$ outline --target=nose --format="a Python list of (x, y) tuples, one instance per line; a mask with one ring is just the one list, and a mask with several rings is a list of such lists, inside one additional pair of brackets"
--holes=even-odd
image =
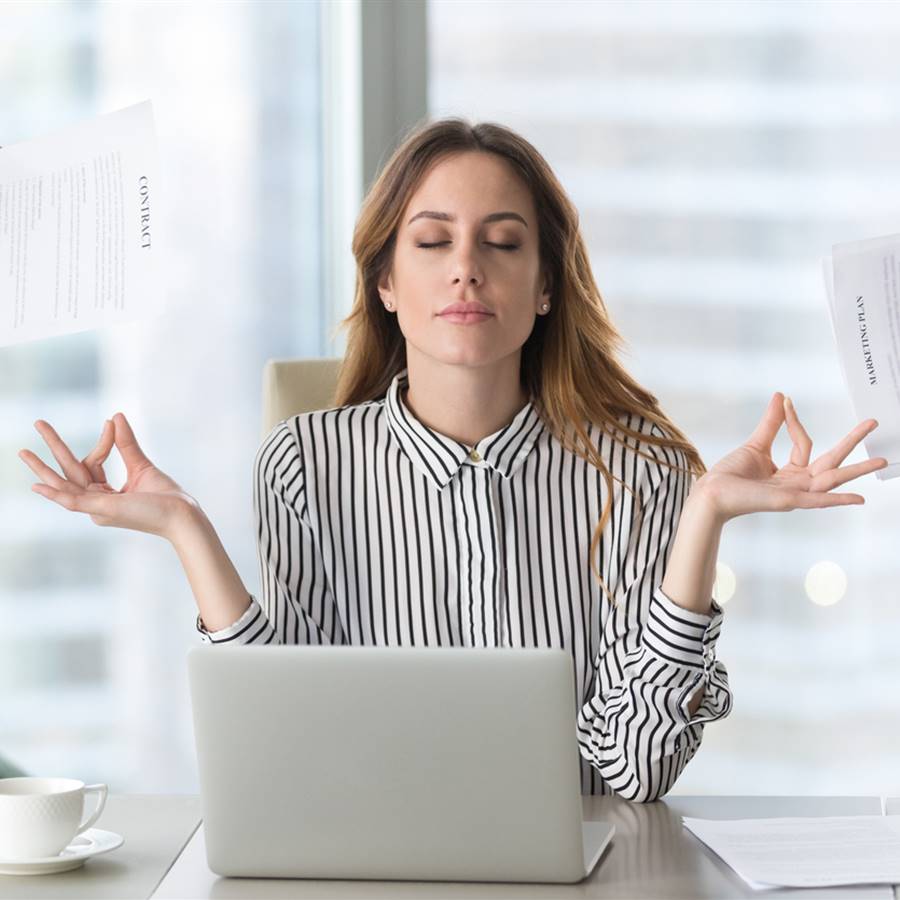
[(460, 253), (454, 254), (451, 269), (452, 280), (454, 284), (463, 283), (470, 285), (480, 285), (483, 281), (483, 274), (474, 252), (467, 251), (463, 248)]

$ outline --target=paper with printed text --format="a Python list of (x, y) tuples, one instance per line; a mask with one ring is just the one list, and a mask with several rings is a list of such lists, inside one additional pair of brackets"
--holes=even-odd
[(900, 477), (900, 234), (873, 239), (833, 245), (832, 256), (823, 259), (823, 270), (833, 332), (842, 368), (857, 422), (870, 418), (876, 419), (880, 425), (863, 442), (869, 457), (885, 457), (889, 465), (874, 474), (881, 480)]
[(884, 897), (893, 897), (893, 890), (889, 885), (900, 883), (900, 816), (839, 816), (835, 817), (791, 817), (760, 819), (716, 820), (683, 817), (683, 824), (724, 861), (753, 888), (794, 887), (800, 888), (857, 885), (884, 885)]
[(160, 264), (162, 237), (158, 184), (158, 156), (151, 101), (145, 102), (73, 125), (51, 135), (0, 148), (0, 346), (140, 319), (166, 311)]

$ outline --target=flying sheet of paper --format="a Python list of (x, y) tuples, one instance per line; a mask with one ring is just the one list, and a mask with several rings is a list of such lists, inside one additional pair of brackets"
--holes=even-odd
[(874, 474), (881, 480), (900, 477), (900, 293), (898, 289), (900, 258), (900, 234), (874, 239), (833, 245), (831, 257), (823, 258), (823, 271), (833, 331), (843, 372), (857, 421), (875, 417), (880, 426), (863, 441), (869, 457), (885, 457), (889, 464)]
[(77, 124), (48, 136), (0, 148), (0, 346), (138, 319), (166, 311), (160, 269), (161, 238), (157, 151), (151, 101), (145, 102)]
[[(721, 821), (683, 817), (682, 823), (753, 888), (764, 889), (775, 887), (818, 887), (860, 885), (890, 885), (900, 883), (900, 816), (841, 816), (837, 817), (794, 817)], [(885, 886), (884, 897), (893, 898), (893, 889)], [(876, 890), (872, 896), (881, 896)]]

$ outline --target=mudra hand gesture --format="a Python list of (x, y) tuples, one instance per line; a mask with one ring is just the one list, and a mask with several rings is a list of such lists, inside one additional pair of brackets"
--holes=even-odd
[[(143, 453), (128, 422), (122, 413), (118, 413), (105, 423), (97, 446), (80, 462), (50, 424), (42, 420), (35, 421), (35, 427), (46, 442), (65, 476), (61, 476), (29, 449), (20, 450), (18, 455), (43, 482), (32, 486), (33, 490), (69, 510), (87, 513), (95, 524), (126, 528), (167, 537), (183, 511), (198, 504), (173, 480), (157, 468)], [(126, 466), (127, 480), (119, 491), (109, 485), (102, 466), (115, 443)]]
[[(831, 493), (832, 489), (858, 477), (885, 467), (889, 461), (880, 457), (841, 467), (841, 463), (860, 441), (878, 426), (874, 418), (862, 421), (831, 449), (809, 463), (812, 441), (801, 423), (789, 398), (777, 391), (773, 396), (764, 415), (748, 440), (709, 469), (696, 483), (706, 494), (716, 514), (722, 522), (741, 515), (762, 511), (784, 511), (800, 508), (816, 508), (865, 503), (863, 496), (852, 493)], [(793, 444), (790, 461), (780, 469), (772, 459), (771, 450), (775, 437), (785, 421)]]

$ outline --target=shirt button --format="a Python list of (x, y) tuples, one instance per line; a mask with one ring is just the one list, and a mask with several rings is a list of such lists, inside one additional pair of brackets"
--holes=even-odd
[(473, 449), (469, 455), (470, 459), (476, 462), (480, 462), (482, 458), (478, 451)]

